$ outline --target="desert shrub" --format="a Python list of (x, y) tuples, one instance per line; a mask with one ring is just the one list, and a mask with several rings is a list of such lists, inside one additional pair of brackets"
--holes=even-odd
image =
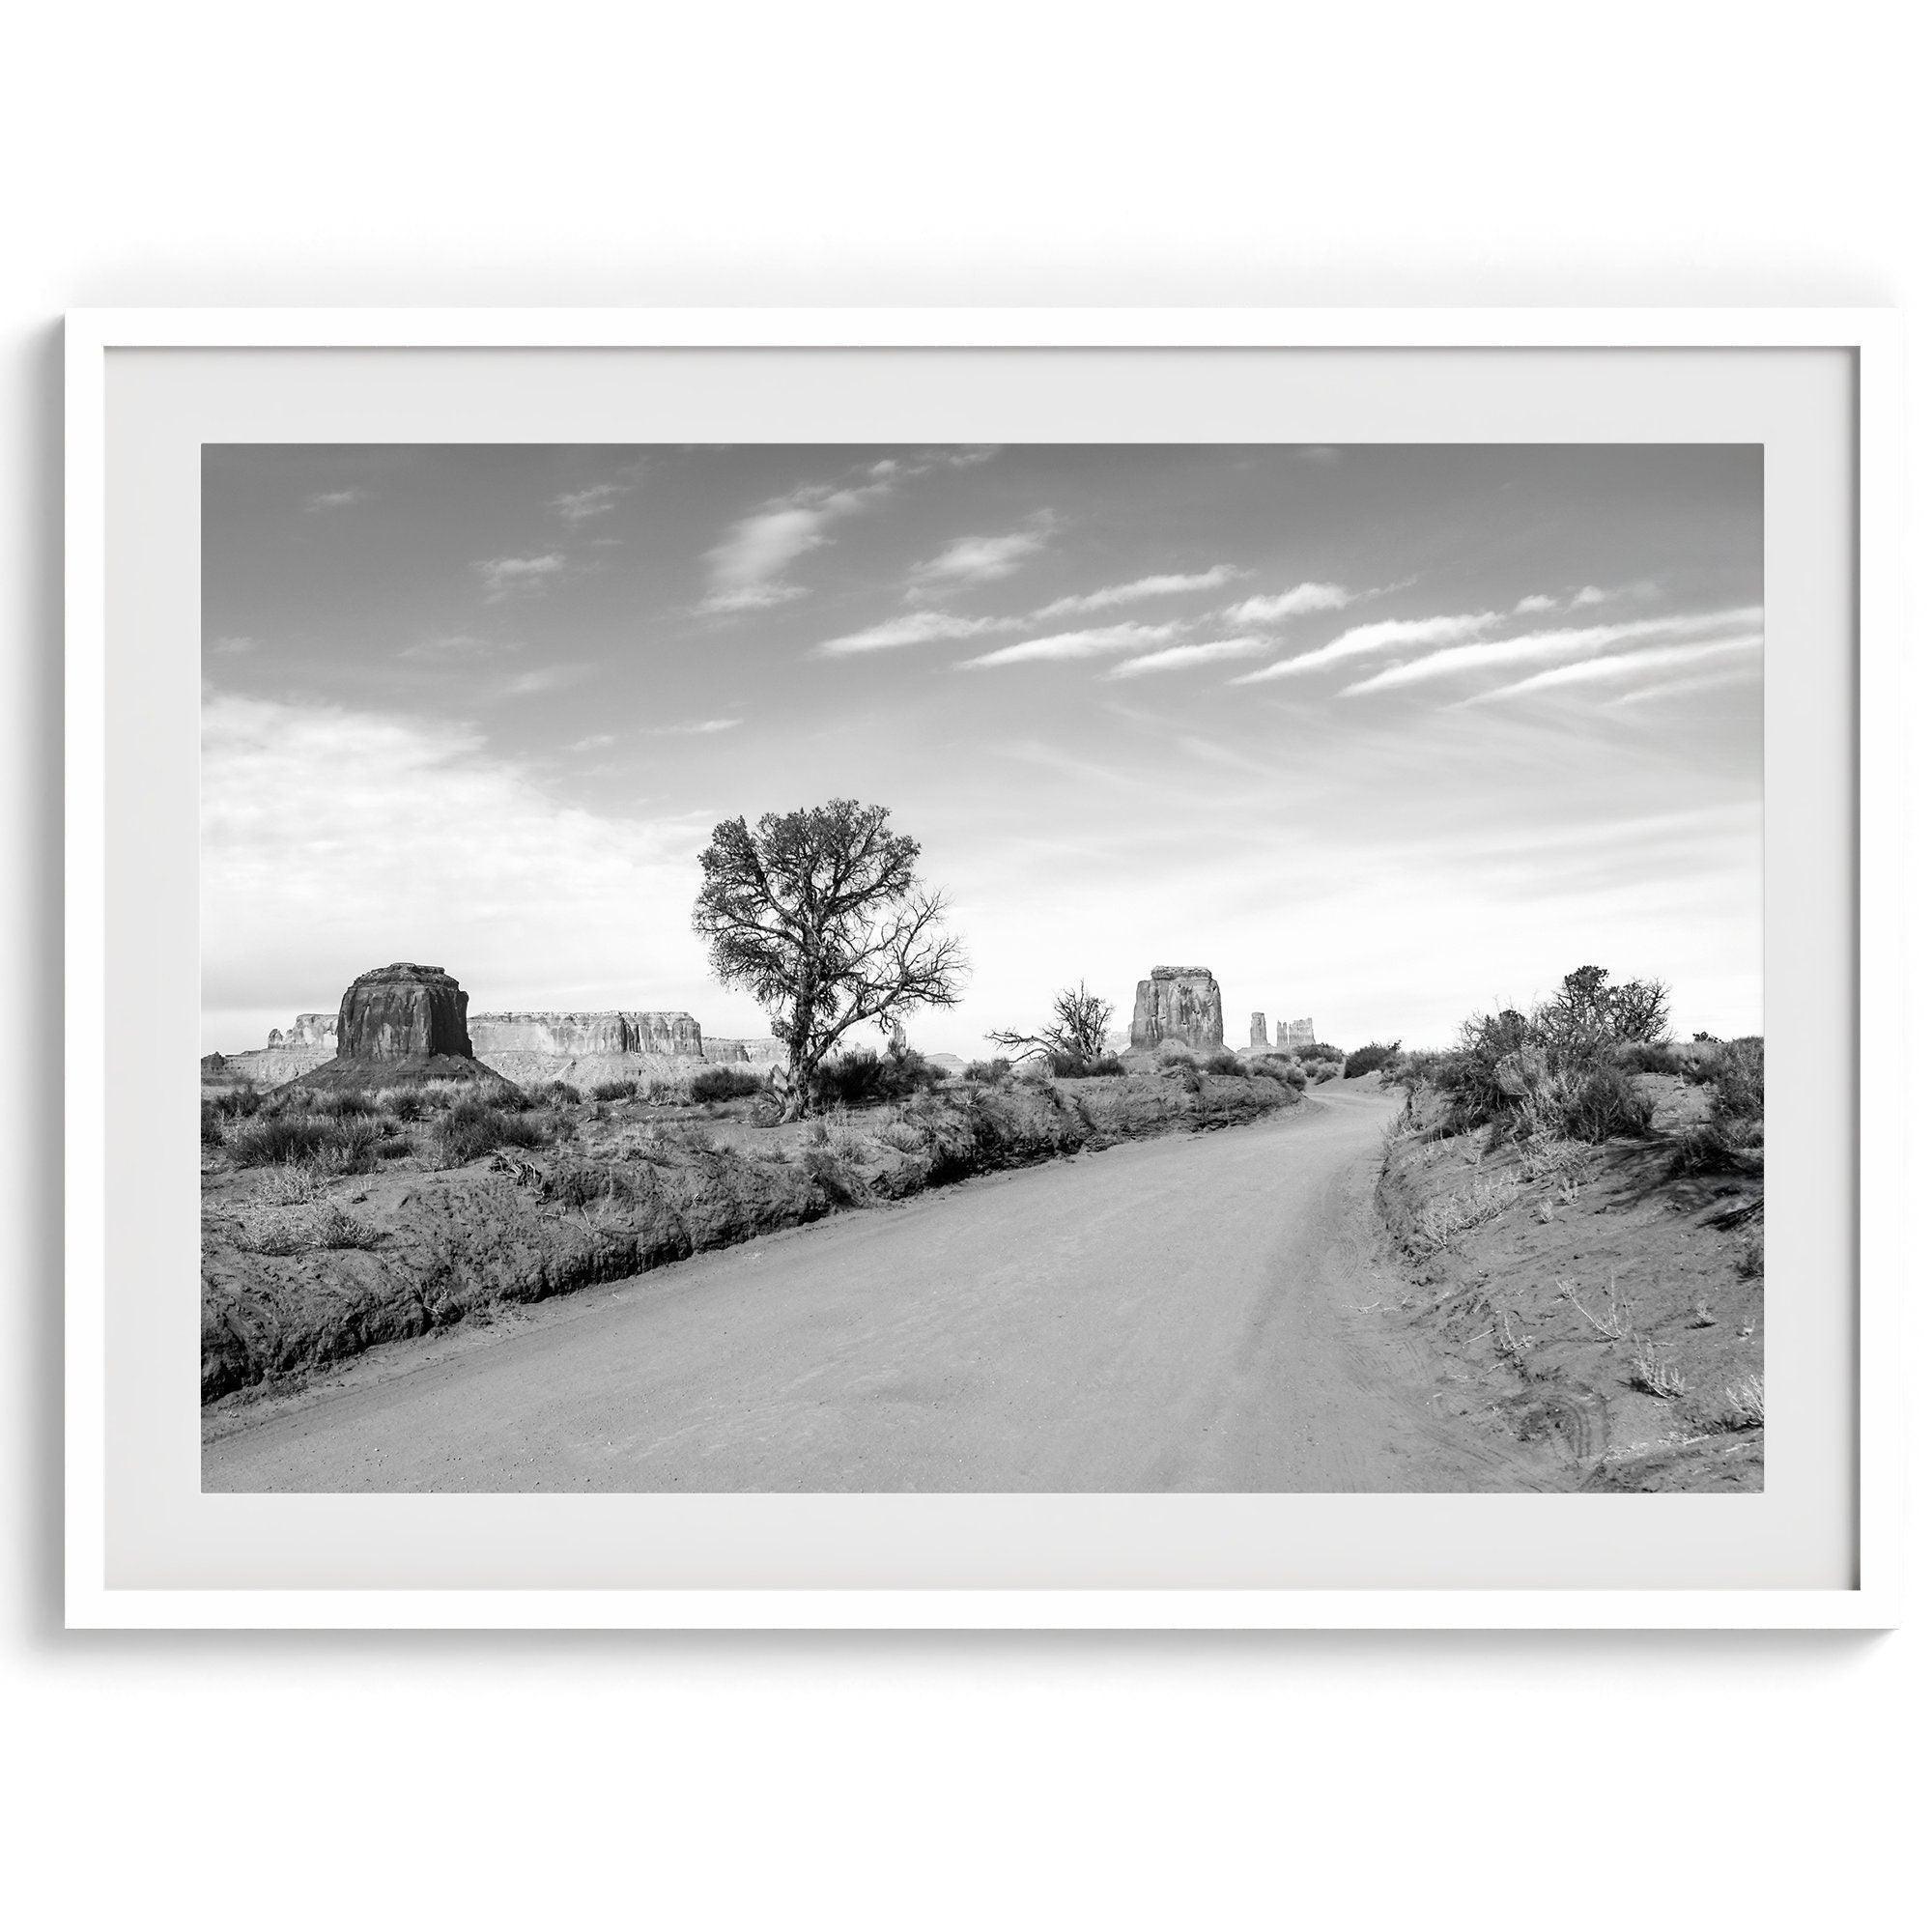
[(1184, 1065), (1192, 1068), (1198, 1065), (1195, 1053), (1179, 1041), (1162, 1041), (1157, 1050), (1157, 1060), (1163, 1069)]
[(1163, 1058), (1162, 1072), (1176, 1076), (1184, 1092), (1197, 1095), (1202, 1090), (1202, 1071), (1191, 1054), (1183, 1057)]
[(1559, 1080), (1553, 1093), (1557, 1129), (1574, 1140), (1599, 1144), (1616, 1138), (1637, 1137), (1650, 1132), (1655, 1104), (1634, 1086), (1629, 1075), (1611, 1065), (1590, 1066), (1579, 1075)]
[(399, 1122), (411, 1123), (420, 1121), (431, 1108), (421, 1090), (412, 1088), (401, 1088), (392, 1090), (384, 1090), (380, 1096), (385, 1110)]
[(878, 1130), (876, 1138), (896, 1151), (907, 1154), (918, 1154), (925, 1149), (925, 1138), (916, 1127), (904, 1122), (894, 1122)]
[(630, 1078), (619, 1078), (597, 1083), (589, 1089), (589, 1096), (592, 1100), (605, 1102), (633, 1099), (638, 1095), (638, 1081)]
[(1200, 1061), (1202, 1071), (1217, 1074), (1240, 1074), (1246, 1071), (1245, 1065), (1236, 1053), (1224, 1046), (1212, 1050)]
[(447, 1111), (439, 1126), (436, 1151), (440, 1167), (456, 1168), (502, 1147), (534, 1148), (544, 1146), (549, 1138), (543, 1124), (523, 1115), (508, 1112), (473, 1097), (458, 1102)]
[(242, 1231), (242, 1244), (260, 1255), (284, 1256), (327, 1249), (374, 1249), (382, 1243), (378, 1231), (330, 1201), (304, 1206), (278, 1208), (254, 1215)]
[(1319, 1041), (1293, 1049), (1302, 1060), (1321, 1060), (1342, 1063), (1345, 1057), (1340, 1049), (1328, 1043)]
[(405, 1134), (394, 1132), (386, 1132), (375, 1144), (371, 1151), (376, 1158), (384, 1159), (402, 1158), (411, 1154), (413, 1151), (412, 1141)]
[(1073, 1080), (1121, 1075), (1124, 1070), (1118, 1055), (1110, 1053), (1090, 1057), (1075, 1053), (1055, 1051), (1045, 1056), (1043, 1064), (1055, 1078)]
[(1012, 1070), (1010, 1061), (1003, 1057), (997, 1057), (990, 1060), (974, 1061), (965, 1067), (962, 1077), (967, 1080), (994, 1084), (1009, 1077)]
[(1614, 1064), (1628, 1073), (1675, 1074), (1681, 1069), (1678, 1052), (1670, 1043), (1662, 1041), (1634, 1041), (1621, 1043), (1615, 1050)]
[(311, 1203), (323, 1197), (326, 1187), (325, 1179), (313, 1169), (293, 1162), (267, 1176), (255, 1198), (263, 1204), (287, 1206)]
[(1400, 1039), (1386, 1043), (1371, 1042), (1350, 1052), (1344, 1062), (1344, 1076), (1353, 1078), (1381, 1070), (1386, 1064), (1400, 1052)]
[(371, 1121), (334, 1119), (298, 1111), (257, 1118), (237, 1128), (227, 1144), (230, 1155), (240, 1166), (280, 1166), (290, 1163), (307, 1163), (345, 1173), (365, 1171), (383, 1135)]
[(224, 1131), (220, 1118), (209, 1103), (204, 1100), (201, 1110), (201, 1144), (205, 1149), (219, 1150), (224, 1144)]
[(765, 1083), (758, 1075), (745, 1066), (726, 1065), (706, 1065), (691, 1078), (690, 1094), (692, 1100), (705, 1103), (727, 1100), (756, 1094), (763, 1090)]
[(211, 1111), (219, 1120), (243, 1119), (253, 1116), (263, 1107), (269, 1096), (251, 1084), (244, 1083), (228, 1090), (206, 1095), (203, 1100), (204, 1118)]
[(355, 1091), (295, 1090), (308, 1111), (320, 1118), (342, 1120), (372, 1117), (380, 1110), (372, 1096)]
[(538, 1105), (553, 1109), (582, 1104), (584, 1097), (582, 1091), (568, 1082), (560, 1080), (551, 1080), (528, 1089), (531, 1097)]
[(1286, 1054), (1270, 1053), (1259, 1058), (1253, 1065), (1253, 1071), (1274, 1079), (1294, 1093), (1304, 1090), (1308, 1083), (1308, 1075), (1298, 1061)]
[(1746, 1037), (1725, 1043), (1718, 1054), (1712, 1073), (1714, 1116), (1740, 1123), (1762, 1120), (1764, 1109), (1764, 1043), (1761, 1037)]
[(811, 1076), (810, 1096), (814, 1108), (832, 1105), (860, 1106), (905, 1099), (943, 1082), (944, 1074), (914, 1049), (894, 1046), (882, 1054), (868, 1047), (857, 1047), (822, 1062)]

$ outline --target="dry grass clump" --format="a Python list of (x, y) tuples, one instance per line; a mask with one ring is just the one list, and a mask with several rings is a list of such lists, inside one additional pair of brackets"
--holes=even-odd
[(1350, 1051), (1344, 1061), (1344, 1077), (1354, 1078), (1379, 1071), (1401, 1054), (1401, 1043), (1398, 1039), (1387, 1043), (1371, 1042)]
[(547, 1145), (554, 1133), (550, 1122), (538, 1122), (520, 1112), (509, 1112), (473, 1096), (451, 1107), (439, 1124), (433, 1149), (437, 1164), (445, 1169), (457, 1168), (503, 1147), (537, 1148)]
[(1506, 1181), (1487, 1177), (1461, 1193), (1429, 1201), (1415, 1224), (1415, 1232), (1426, 1246), (1439, 1249), (1447, 1246), (1459, 1234), (1503, 1212), (1511, 1202), (1512, 1190)]
[(754, 1094), (764, 1091), (766, 1083), (758, 1074), (744, 1066), (725, 1065), (707, 1065), (694, 1075), (690, 1082), (690, 1096), (695, 1102), (706, 1103), (724, 1101)]
[(1683, 1372), (1673, 1361), (1663, 1355), (1652, 1338), (1643, 1338), (1636, 1343), (1626, 1361), (1625, 1378), (1629, 1385), (1646, 1393), (1668, 1399), (1682, 1397), (1686, 1385)]
[(1726, 1410), (1719, 1420), (1724, 1427), (1738, 1430), (1763, 1427), (1765, 1422), (1765, 1384), (1762, 1375), (1754, 1375), (1725, 1389)]
[(1012, 1065), (1009, 1058), (996, 1057), (989, 1060), (975, 1061), (967, 1065), (961, 1077), (970, 1082), (996, 1084), (1011, 1076)]
[(243, 1225), (240, 1244), (260, 1255), (287, 1256), (322, 1250), (372, 1249), (380, 1245), (381, 1236), (375, 1230), (332, 1202), (323, 1201), (308, 1205), (272, 1208), (250, 1215)]
[(376, 1157), (376, 1149), (385, 1132), (373, 1119), (334, 1118), (303, 1112), (292, 1112), (249, 1120), (226, 1137), (226, 1151), (237, 1165), (283, 1167), (295, 1162), (312, 1165), (325, 1172), (347, 1174), (366, 1171)]
[(1304, 1090), (1308, 1083), (1308, 1075), (1298, 1061), (1286, 1053), (1269, 1052), (1259, 1057), (1252, 1065), (1250, 1071), (1274, 1079), (1291, 1091), (1298, 1093)]

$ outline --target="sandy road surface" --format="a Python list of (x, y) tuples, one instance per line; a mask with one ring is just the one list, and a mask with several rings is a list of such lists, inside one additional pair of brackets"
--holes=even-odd
[(985, 1179), (700, 1258), (545, 1310), (537, 1321), (362, 1382), (348, 1377), (314, 1400), (206, 1445), (204, 1487), (239, 1491), (1466, 1491), (1569, 1487), (1549, 1459), (1479, 1423), (1447, 1420), (1431, 1402), (1430, 1364), (1373, 1305), (1400, 1292), (1373, 1253), (1379, 1133), (1394, 1102), (1376, 1090), (1332, 1087), (1285, 1117), (1207, 1135), (1153, 1140)]

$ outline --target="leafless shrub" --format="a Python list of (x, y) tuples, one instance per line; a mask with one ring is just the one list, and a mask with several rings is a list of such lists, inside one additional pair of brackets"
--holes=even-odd
[(1682, 1396), (1685, 1390), (1685, 1377), (1675, 1363), (1662, 1355), (1652, 1339), (1643, 1337), (1634, 1348), (1626, 1362), (1626, 1379), (1630, 1386), (1660, 1397), (1672, 1399)]
[(1724, 1419), (1725, 1426), (1736, 1429), (1762, 1427), (1765, 1421), (1765, 1388), (1763, 1376), (1750, 1376), (1739, 1384), (1725, 1387), (1725, 1396), (1728, 1406)]
[(1606, 1308), (1602, 1320), (1583, 1304), (1577, 1284), (1571, 1278), (1561, 1277), (1556, 1284), (1560, 1297), (1570, 1302), (1600, 1336), (1606, 1340), (1615, 1341), (1624, 1339), (1628, 1332), (1628, 1307), (1619, 1300), (1616, 1276), (1613, 1272), (1608, 1283)]
[(1510, 1204), (1510, 1190), (1500, 1179), (1482, 1179), (1460, 1194), (1452, 1194), (1427, 1204), (1415, 1225), (1424, 1241), (1432, 1248), (1444, 1248), (1462, 1233), (1500, 1214)]

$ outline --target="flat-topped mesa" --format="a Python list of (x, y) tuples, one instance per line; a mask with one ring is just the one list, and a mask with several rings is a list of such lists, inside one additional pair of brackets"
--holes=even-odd
[(1157, 966), (1138, 984), (1129, 1044), (1135, 1049), (1153, 1050), (1165, 1039), (1179, 1039), (1191, 1047), (1215, 1049), (1225, 1044), (1220, 989), (1211, 972), (1205, 968)]
[(399, 962), (359, 975), (344, 993), (337, 1018), (335, 1058), (298, 1076), (298, 1085), (328, 1088), (372, 1088), (451, 1079), (503, 1086), (511, 1084), (475, 1060), (467, 1025), (468, 997), (453, 977), (437, 967)]
[(335, 1013), (305, 1012), (297, 1014), (291, 1026), (286, 1032), (271, 1028), (267, 1041), (269, 1048), (298, 1049), (325, 1049), (332, 1054), (336, 1046), (339, 1015)]
[(1253, 1047), (1266, 1047), (1268, 1042), (1267, 1026), (1264, 1011), (1256, 1010), (1251, 1013), (1249, 1045)]
[(469, 1034), (475, 1053), (486, 1060), (498, 1053), (541, 1053), (572, 1058), (630, 1054), (690, 1059), (705, 1059), (705, 1044), (699, 1024), (687, 1012), (625, 1010), (600, 1011), (544, 1011), (479, 1013), (469, 1017)]

